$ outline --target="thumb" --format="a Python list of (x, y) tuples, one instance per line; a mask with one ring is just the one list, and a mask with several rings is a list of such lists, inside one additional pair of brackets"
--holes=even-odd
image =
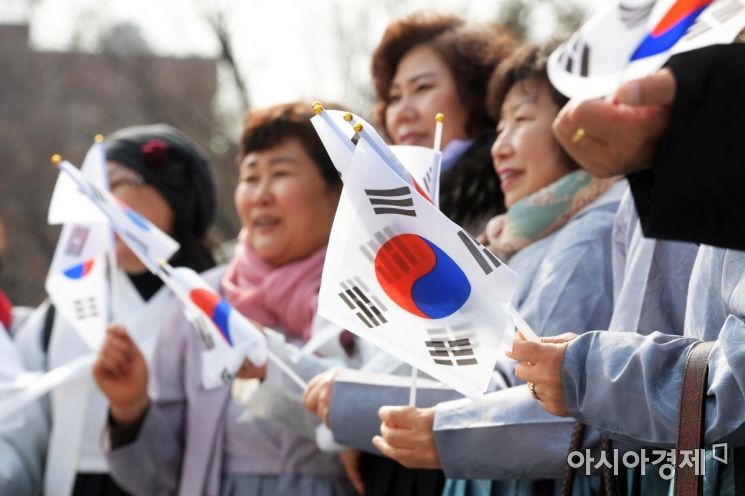
[(674, 100), (676, 92), (676, 81), (674, 75), (667, 67), (651, 75), (640, 79), (629, 81), (621, 85), (616, 94), (616, 100), (621, 103), (633, 106), (639, 106), (658, 105), (667, 106), (671, 105)]

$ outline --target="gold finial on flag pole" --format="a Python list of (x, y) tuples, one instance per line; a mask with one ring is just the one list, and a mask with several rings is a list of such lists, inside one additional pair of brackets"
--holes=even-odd
[(324, 109), (323, 105), (318, 101), (314, 101), (311, 106), (313, 111), (316, 115), (319, 115)]
[(97, 143), (102, 143), (104, 140), (104, 136), (101, 134), (97, 134), (96, 136), (95, 134), (94, 141)]
[(63, 159), (61, 155), (59, 154), (53, 154), (50, 159), (52, 163), (56, 166), (57, 166), (61, 163)]
[(435, 151), (441, 151), (442, 136), (445, 117), (443, 113), (437, 113), (435, 117), (436, 125), (435, 130), (434, 143), (433, 147)]

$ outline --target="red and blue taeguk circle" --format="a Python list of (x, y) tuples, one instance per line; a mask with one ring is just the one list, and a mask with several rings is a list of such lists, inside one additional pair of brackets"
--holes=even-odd
[(403, 234), (394, 237), (382, 245), (376, 255), (374, 264), (377, 279), (384, 292), (399, 306), (410, 313), (426, 319), (438, 319), (446, 317), (458, 311), (467, 301), (471, 293), (471, 285), (466, 275), (453, 259), (432, 242), (421, 236), (413, 234)]
[(225, 299), (221, 298), (216, 294), (210, 291), (199, 288), (190, 291), (190, 298), (193, 303), (206, 314), (207, 314), (217, 327), (224, 338), (231, 346), (233, 345), (229, 325), (230, 314), (232, 309)]
[(640, 44), (632, 55), (629, 61), (634, 61), (662, 53), (672, 48), (687, 31), (704, 9), (710, 5), (713, 0), (677, 0), (650, 33)]
[(63, 273), (67, 278), (75, 280), (81, 279), (87, 276), (92, 270), (94, 265), (95, 259), (91, 259), (79, 264), (77, 264), (63, 271)]

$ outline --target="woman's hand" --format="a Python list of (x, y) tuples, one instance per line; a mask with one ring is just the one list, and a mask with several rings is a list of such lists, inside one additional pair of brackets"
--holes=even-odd
[(594, 176), (605, 177), (628, 174), (651, 167), (655, 151), (667, 127), (669, 119), (669, 108), (675, 99), (676, 83), (673, 73), (668, 69), (663, 69), (652, 75), (624, 83), (619, 89), (613, 103), (602, 99), (579, 102), (571, 101), (560, 111), (553, 124), (554, 134), (562, 146), (580, 165)]
[(578, 335), (571, 333), (567, 333), (557, 336), (541, 338), (541, 342), (528, 341), (518, 338), (514, 340), (512, 351), (507, 353), (509, 357), (519, 361), (515, 371), (517, 377), (533, 385), (534, 394), (541, 405), (547, 412), (554, 415), (563, 416), (567, 415), (561, 370), (566, 350), (570, 343)]
[(381, 427), (381, 435), (373, 438), (373, 444), (382, 454), (395, 460), (402, 465), (408, 468), (421, 468), (432, 469), (441, 468), (438, 452), (433, 433), (433, 425), (435, 413), (434, 407), (428, 408), (418, 408), (410, 406), (385, 406), (380, 408), (379, 413), (382, 422)]
[(332, 368), (312, 378), (309, 382), (304, 394), (304, 402), (307, 410), (312, 413), (318, 416), (323, 423), (327, 426), (329, 425), (328, 416), (332, 395), (333, 386), (340, 369), (336, 368)]
[(243, 363), (240, 369), (236, 372), (235, 377), (242, 379), (258, 379), (262, 380), (265, 378), (266, 374), (267, 365), (265, 364), (261, 366), (255, 366), (250, 360), (246, 359)]
[[(262, 380), (265, 378), (266, 374), (267, 365), (257, 366), (253, 364), (250, 360), (246, 359), (241, 366), (241, 368), (236, 372), (235, 377), (242, 379), (257, 379)], [(264, 335), (266, 335), (266, 328), (262, 325), (254, 320), (248, 319), (251, 324)]]
[(491, 250), (491, 247), (497, 245), (500, 236), (504, 228), (505, 220), (505, 215), (499, 215), (490, 219), (486, 225), (484, 232), (479, 236), (479, 240), (483, 245)]
[(143, 415), (149, 404), (149, 399), (147, 391), (148, 381), (148, 372), (146, 363), (142, 354), (123, 327), (118, 325), (110, 325), (107, 329), (106, 337), (93, 368), (93, 375), (97, 385), (110, 402), (110, 412), (112, 417), (117, 423), (126, 424), (136, 421)]

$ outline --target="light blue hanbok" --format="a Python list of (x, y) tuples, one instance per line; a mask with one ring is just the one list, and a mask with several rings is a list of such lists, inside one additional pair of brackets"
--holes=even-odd
[[(478, 407), (468, 400), (439, 404), (435, 422), (435, 432), (442, 463), (448, 475), (467, 478), (489, 478), (500, 480), (492, 485), (484, 481), (453, 481), (448, 484), (449, 494), (532, 494), (536, 487), (529, 479), (558, 479), (562, 477), (574, 419), (555, 417), (544, 412), (524, 389), (515, 387), (513, 391), (500, 391), (486, 396)], [(643, 237), (631, 197), (627, 193), (621, 203), (613, 225), (613, 291), (616, 303), (609, 329), (648, 332), (656, 329), (665, 332), (681, 332), (685, 309), (685, 295), (697, 247), (691, 244), (650, 240)], [(593, 493), (597, 482), (580, 476), (575, 483), (575, 494)], [(597, 446), (600, 434), (592, 429), (585, 438), (585, 448)], [(558, 484), (554, 484), (553, 490), (558, 493)], [(557, 333), (572, 329), (567, 327)], [(559, 325), (566, 324), (559, 318)]]

